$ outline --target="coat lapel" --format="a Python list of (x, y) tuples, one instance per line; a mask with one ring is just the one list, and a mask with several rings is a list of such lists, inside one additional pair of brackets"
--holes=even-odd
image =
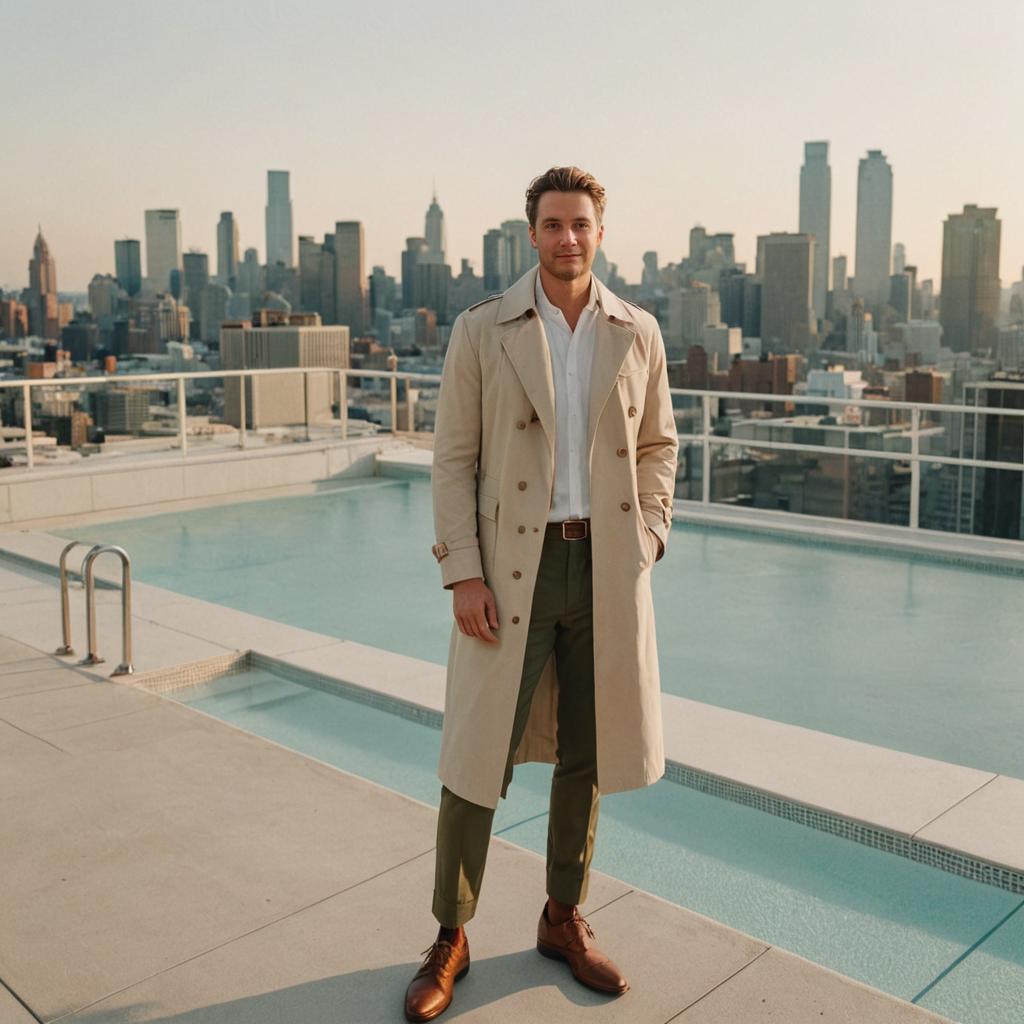
[(587, 445), (588, 459), (591, 453), (598, 421), (612, 391), (619, 371), (634, 341), (635, 333), (631, 326), (598, 311), (596, 328), (595, 347), (592, 365), (588, 420), (588, 441)]
[(554, 449), (556, 428), (554, 387), (548, 346), (539, 317), (535, 313), (511, 327), (501, 338), (501, 343), (519, 378), (528, 398), (535, 410), (552, 447)]

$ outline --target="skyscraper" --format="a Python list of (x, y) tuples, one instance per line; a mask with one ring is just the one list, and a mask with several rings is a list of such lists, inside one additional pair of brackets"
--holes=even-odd
[(171, 271), (182, 269), (181, 225), (178, 209), (155, 209), (145, 211), (146, 257), (147, 277), (159, 291), (167, 291), (171, 285)]
[(425, 262), (444, 264), (445, 240), (444, 215), (437, 201), (436, 191), (425, 216), (425, 236), (426, 245)]
[(239, 256), (239, 236), (237, 222), (232, 212), (226, 211), (221, 213), (217, 228), (217, 281), (233, 289), (236, 284)]
[(60, 316), (57, 292), (56, 265), (39, 227), (34, 245), (32, 257), (29, 262), (29, 285), (26, 296), (26, 304), (28, 308), (30, 334), (45, 338), (55, 340), (60, 337)]
[(115, 240), (115, 274), (122, 287), (129, 296), (135, 296), (139, 291), (142, 283), (141, 266), (141, 250), (140, 241), (133, 239)]
[(203, 290), (209, 282), (209, 260), (207, 254), (196, 250), (191, 250), (183, 256), (184, 271), (183, 276), (184, 283), (183, 296), (184, 302), (190, 311), (191, 319), (199, 321), (200, 312), (200, 298)]
[(859, 161), (858, 178), (854, 290), (868, 307), (879, 307), (887, 301), (889, 289), (893, 199), (893, 172), (881, 150), (870, 150), (867, 156)]
[(320, 304), (320, 269), (322, 246), (311, 236), (299, 236), (298, 242), (299, 256), (299, 310), (303, 312), (317, 312), (323, 314)]
[(267, 174), (268, 188), (268, 201), (265, 209), (266, 229), (267, 265), (272, 266), (280, 262), (287, 267), (293, 266), (292, 223), (292, 205), (290, 197), (290, 172), (269, 170)]
[(829, 272), (830, 241), (831, 171), (828, 162), (828, 141), (823, 141), (805, 142), (805, 158), (800, 175), (799, 232), (815, 236), (813, 279), (813, 305), (816, 317), (820, 320), (825, 319)]
[(260, 265), (257, 250), (251, 247), (246, 249), (243, 258), (238, 267), (238, 291), (248, 297), (248, 306), (249, 310), (258, 309), (263, 300), (264, 289), (263, 274), (263, 269)]
[(485, 293), (489, 294), (507, 289), (509, 282), (508, 249), (505, 233), (500, 229), (489, 229), (483, 237), (483, 272)]
[(906, 266), (906, 251), (903, 243), (898, 242), (893, 246), (892, 273), (896, 275), (903, 273)]
[(809, 234), (774, 233), (757, 238), (761, 258), (762, 291), (761, 302), (761, 335), (766, 351), (773, 347), (783, 351), (807, 353), (816, 339), (816, 325), (812, 300), (815, 239)]
[(530, 241), (529, 224), (525, 219), (516, 219), (502, 222), (501, 229), (505, 238), (507, 268), (509, 284), (517, 280), (528, 270), (537, 263), (537, 254)]
[(336, 323), (350, 327), (350, 336), (354, 338), (362, 334), (367, 323), (367, 285), (365, 272), (364, 233), (362, 222), (336, 222), (335, 234), (336, 284)]
[(416, 288), (416, 268), (422, 260), (426, 258), (427, 250), (427, 239), (417, 236), (406, 238), (406, 247), (401, 256), (401, 274), (402, 304), (405, 309), (417, 309), (420, 303)]
[(962, 214), (950, 214), (944, 224), (940, 318), (944, 333), (944, 344), (955, 351), (975, 352), (995, 347), (996, 321), (999, 309), (1000, 293), (999, 269), (1001, 224), (996, 215), (996, 208), (983, 208), (971, 204), (965, 206)]
[(656, 251), (648, 251), (643, 254), (643, 267), (641, 279), (641, 292), (645, 295), (652, 295), (659, 285), (659, 276), (658, 255)]

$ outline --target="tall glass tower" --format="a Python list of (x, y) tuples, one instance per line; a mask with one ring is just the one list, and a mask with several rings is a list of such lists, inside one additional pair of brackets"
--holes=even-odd
[(445, 241), (444, 214), (438, 203), (435, 191), (425, 217), (425, 237), (427, 245), (427, 262), (444, 263)]
[(858, 180), (854, 290), (868, 307), (877, 307), (887, 302), (889, 293), (890, 260), (892, 248), (893, 179), (892, 170), (881, 150), (872, 150), (859, 161)]
[(818, 320), (824, 319), (826, 314), (826, 302), (829, 285), (831, 181), (831, 171), (828, 162), (828, 141), (823, 141), (805, 142), (805, 158), (800, 175), (799, 232), (815, 236), (813, 277), (813, 307)]
[(287, 267), (293, 267), (292, 221), (292, 203), (290, 197), (290, 171), (268, 170), (268, 201), (265, 209), (267, 265), (271, 267), (279, 263)]

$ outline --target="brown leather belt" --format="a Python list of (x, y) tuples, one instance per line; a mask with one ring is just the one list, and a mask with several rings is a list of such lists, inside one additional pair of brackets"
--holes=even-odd
[(546, 536), (558, 536), (565, 540), (576, 540), (587, 539), (590, 534), (590, 519), (572, 519), (564, 521), (548, 523), (546, 529)]

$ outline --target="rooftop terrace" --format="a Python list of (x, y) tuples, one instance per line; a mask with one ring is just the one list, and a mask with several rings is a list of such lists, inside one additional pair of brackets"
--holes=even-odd
[[(0, 916), (0, 1021), (361, 1022), (400, 1020), (402, 993), (435, 926), (429, 911), (435, 812), (423, 803), (213, 718), (164, 695), (185, 681), (227, 670), (242, 658), (305, 674), (314, 684), (423, 721), (437, 722), (443, 705), (443, 668), (139, 583), (134, 592), (135, 678), (110, 680), (120, 642), (116, 590), (99, 590), (99, 646), (109, 661), (90, 670), (53, 657), (59, 622), (55, 563), (63, 542), (44, 531), (74, 512), (79, 523), (175, 507), (317, 489), (340, 471), (367, 472), (367, 459), (384, 476), (428, 469), (428, 457), (384, 453), (370, 440), (184, 462), (83, 477), (80, 487), (39, 474), (9, 491), (14, 529), (0, 535), (0, 812), (3, 816)], [(537, 854), (496, 837), (489, 870), (488, 896), (470, 930), (475, 965), (445, 1019), (491, 1021), (783, 1022), (907, 1022), (945, 1019), (607, 875), (595, 877), (587, 912), (605, 948), (630, 975), (634, 990), (612, 1003), (576, 985), (563, 969), (535, 955), (532, 939), (544, 889)], [(795, 820), (1020, 894), (1024, 891), (1024, 781), (857, 742), (666, 694), (664, 702), (670, 777)], [(1019, 573), (1021, 558), (1015, 547), (950, 537), (950, 559), (991, 560)], [(819, 522), (814, 528), (851, 544), (864, 541), (855, 525)], [(1004, 946), (1019, 930), (1020, 895), (1001, 922)], [(727, 510), (741, 529), (770, 528), (769, 517)], [(72, 619), (82, 654), (83, 595), (72, 589)], [(892, 543), (922, 550), (926, 540), (892, 530)], [(979, 935), (936, 981), (974, 952), (987, 936)], [(72, 508), (53, 505), (56, 488), (72, 496)], [(710, 514), (681, 502), (684, 516)], [(1020, 958), (1002, 951), (1007, 971)]]

